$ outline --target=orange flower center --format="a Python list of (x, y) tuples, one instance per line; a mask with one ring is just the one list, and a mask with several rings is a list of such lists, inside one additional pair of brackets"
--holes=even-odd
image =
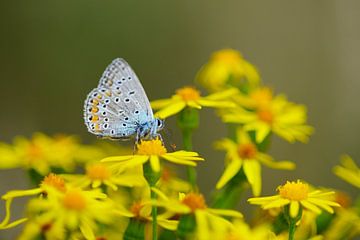
[(111, 174), (107, 167), (102, 164), (95, 164), (88, 166), (86, 170), (86, 174), (90, 179), (95, 180), (104, 180), (108, 179), (111, 175)]
[(257, 111), (258, 118), (262, 121), (269, 124), (272, 124), (274, 119), (273, 113), (269, 110), (263, 109)]
[(130, 208), (130, 210), (135, 216), (136, 217), (140, 217), (140, 212), (143, 207), (143, 204), (140, 202), (134, 202)]
[(192, 87), (184, 87), (176, 90), (176, 94), (181, 97), (184, 101), (195, 101), (199, 99), (200, 97), (200, 92), (194, 88)]
[(335, 198), (335, 202), (339, 203), (343, 208), (347, 208), (351, 206), (351, 197), (347, 194), (343, 192), (337, 191), (336, 190)]
[(146, 141), (142, 141), (138, 144), (137, 145), (137, 154), (142, 155), (155, 155), (159, 156), (163, 155), (167, 153), (167, 151), (163, 144), (161, 140), (157, 139), (153, 139), (153, 140)]
[(66, 193), (63, 199), (63, 203), (65, 207), (71, 210), (73, 210), (80, 211), (86, 208), (86, 200), (80, 190), (73, 189), (75, 190), (71, 190)]
[(26, 152), (28, 157), (32, 160), (36, 160), (42, 157), (43, 153), (42, 149), (40, 148), (42, 147), (40, 147), (34, 143), (30, 143), (30, 145), (28, 147)]
[(267, 106), (271, 101), (273, 97), (272, 95), (272, 91), (268, 88), (259, 88), (250, 93), (250, 98), (255, 101), (255, 107), (259, 108), (263, 108)]
[(193, 193), (189, 193), (182, 199), (182, 203), (186, 205), (193, 211), (194, 211), (197, 209), (204, 209), (207, 207), (206, 204), (205, 200), (203, 196), (204, 195)]
[(303, 183), (299, 180), (296, 182), (291, 182), (287, 181), (285, 185), (279, 186), (277, 190), (279, 191), (279, 195), (283, 198), (289, 199), (290, 200), (299, 201), (307, 199), (309, 191), (309, 187), (308, 184)]
[(243, 159), (252, 159), (256, 156), (257, 152), (256, 146), (254, 144), (250, 143), (246, 143), (244, 144), (240, 144), (238, 147), (238, 155)]
[(46, 176), (43, 180), (40, 185), (41, 187), (45, 185), (53, 187), (58, 190), (62, 192), (65, 192), (66, 190), (65, 183), (63, 179), (55, 174), (51, 173), (50, 174)]
[(237, 51), (233, 49), (224, 49), (213, 53), (212, 57), (212, 61), (221, 62), (221, 63), (230, 64), (238, 63), (242, 61), (242, 57), (240, 53)]
[(164, 167), (162, 171), (161, 178), (164, 182), (168, 182), (172, 177), (172, 172), (166, 167)]

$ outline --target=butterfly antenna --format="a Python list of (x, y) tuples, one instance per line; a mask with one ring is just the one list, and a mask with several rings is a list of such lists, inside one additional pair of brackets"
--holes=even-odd
[(165, 134), (165, 138), (167, 139), (172, 150), (172, 151), (176, 151), (176, 147), (177, 147), (173, 140), (172, 136), (173, 136), (171, 131), (169, 131), (171, 130), (165, 127), (163, 130)]

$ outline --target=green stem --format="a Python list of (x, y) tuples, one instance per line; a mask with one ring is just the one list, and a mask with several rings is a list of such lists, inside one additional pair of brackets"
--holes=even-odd
[[(144, 176), (148, 183), (150, 187), (150, 191), (151, 198), (154, 202), (156, 200), (157, 196), (155, 192), (151, 190), (152, 187), (155, 187), (158, 180), (160, 176), (159, 173), (153, 171), (149, 162), (148, 162), (143, 165), (144, 172)], [(152, 206), (152, 240), (157, 240), (157, 208), (156, 206)]]
[[(156, 206), (152, 206), (152, 238), (153, 240), (157, 240), (157, 208)], [(156, 196), (157, 197), (155, 192), (150, 190), (151, 192), (151, 198), (152, 200), (156, 200)], [(153, 187), (156, 186), (154, 185), (156, 184), (153, 184), (149, 186)]]
[[(183, 132), (183, 140), (184, 150), (188, 151), (192, 151), (192, 130), (190, 129), (185, 129), (181, 132)], [(191, 166), (188, 166), (187, 169), (187, 173), (188, 179), (194, 190), (196, 188), (197, 184), (197, 174), (195, 168)]]
[(296, 227), (296, 220), (291, 218), (289, 222), (289, 236), (288, 240), (294, 240), (294, 238)]

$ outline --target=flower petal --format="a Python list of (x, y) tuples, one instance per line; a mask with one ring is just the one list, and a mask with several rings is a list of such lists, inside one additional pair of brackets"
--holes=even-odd
[(297, 201), (291, 201), (290, 206), (290, 215), (293, 219), (294, 218), (298, 215), (299, 211), (299, 202)]
[(244, 160), (243, 162), (243, 166), (244, 172), (248, 180), (248, 181), (252, 187), (252, 189), (254, 196), (259, 196), (261, 192), (261, 167), (258, 161), (254, 160)]
[(179, 112), (183, 109), (185, 108), (186, 104), (184, 101), (179, 100), (171, 104), (155, 113), (155, 116), (160, 118), (163, 119), (164, 119), (170, 116), (174, 115)]
[(223, 174), (222, 175), (216, 185), (216, 189), (220, 189), (238, 173), (242, 165), (242, 161), (240, 160), (232, 160), (226, 167)]

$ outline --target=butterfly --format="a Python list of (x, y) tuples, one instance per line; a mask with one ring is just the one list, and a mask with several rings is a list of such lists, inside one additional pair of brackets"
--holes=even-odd
[(148, 98), (137, 76), (128, 63), (123, 59), (117, 58), (106, 68), (99, 82), (98, 86), (89, 93), (85, 101), (84, 108), (84, 120), (89, 132), (94, 134), (99, 137), (103, 138), (107, 138), (115, 140), (127, 140), (134, 137), (137, 144), (142, 139), (153, 139), (162, 136), (158, 133), (164, 126), (164, 120), (159, 119), (154, 117)]

